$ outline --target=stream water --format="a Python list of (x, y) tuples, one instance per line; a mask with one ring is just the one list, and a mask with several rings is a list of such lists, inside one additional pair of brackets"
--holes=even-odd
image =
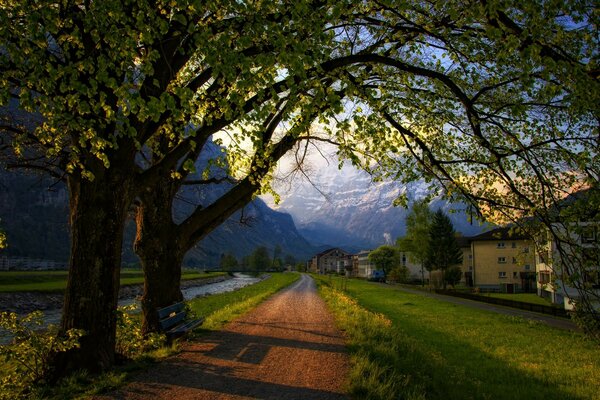
[[(264, 275), (260, 278), (248, 276), (243, 274), (235, 274), (233, 278), (219, 282), (196, 286), (189, 287), (181, 290), (185, 300), (190, 300), (197, 297), (234, 291), (258, 282), (269, 275)], [(50, 309), (44, 311), (44, 320), (45, 324), (57, 324), (60, 322), (62, 311), (61, 309)], [(130, 305), (138, 301), (134, 298), (128, 298), (119, 300), (118, 306), (123, 306)], [(6, 332), (0, 331), (0, 344), (7, 342)]]

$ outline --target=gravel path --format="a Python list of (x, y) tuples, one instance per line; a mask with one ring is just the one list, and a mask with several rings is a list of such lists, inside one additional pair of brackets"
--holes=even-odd
[(349, 369), (348, 358), (341, 333), (336, 329), (333, 319), (322, 300), (317, 295), (314, 281), (306, 275), (302, 275), (301, 279), (289, 288), (277, 294), (246, 315), (228, 325), (222, 330), (185, 345), (182, 352), (137, 376), (133, 382), (119, 391), (108, 396), (97, 397), (97, 399), (329, 399), (347, 399), (344, 390)]

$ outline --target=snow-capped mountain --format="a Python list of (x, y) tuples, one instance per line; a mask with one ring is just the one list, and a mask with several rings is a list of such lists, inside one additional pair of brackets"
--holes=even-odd
[[(275, 187), (281, 197), (279, 205), (270, 202), (271, 207), (291, 214), (300, 233), (315, 245), (324, 245), (337, 246), (352, 250), (371, 248), (387, 243), (392, 243), (405, 233), (405, 219), (409, 209), (393, 206), (393, 200), (405, 192), (410, 200), (425, 198), (428, 186), (424, 183), (415, 183), (405, 186), (397, 182), (373, 182), (368, 174), (346, 164), (339, 170), (336, 161), (313, 169), (309, 178), (296, 179), (286, 184), (279, 184)], [(440, 199), (436, 199), (431, 204), (431, 210), (444, 209), (453, 221), (456, 230), (465, 235), (477, 234), (483, 229), (477, 221), (470, 222), (461, 205), (448, 203)], [(449, 210), (459, 211), (453, 214)]]

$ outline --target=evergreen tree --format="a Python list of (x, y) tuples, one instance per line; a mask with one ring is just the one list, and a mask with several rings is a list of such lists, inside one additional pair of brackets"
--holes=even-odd
[(429, 249), (427, 258), (427, 262), (430, 266), (431, 270), (441, 270), (443, 278), (443, 288), (446, 289), (446, 270), (450, 267), (462, 263), (462, 253), (458, 245), (455, 235), (455, 231), (451, 221), (440, 208), (438, 210), (433, 216), (432, 222), (429, 229)]

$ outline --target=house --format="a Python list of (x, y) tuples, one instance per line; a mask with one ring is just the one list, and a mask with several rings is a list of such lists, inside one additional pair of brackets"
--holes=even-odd
[(309, 263), (309, 268), (310, 272), (318, 273), (322, 274), (330, 272), (338, 272), (339, 267), (338, 262), (343, 261), (341, 265), (345, 266), (349, 256), (351, 256), (349, 253), (339, 248), (331, 248), (315, 255)]
[(600, 209), (596, 206), (598, 202), (598, 188), (589, 188), (572, 193), (554, 205), (554, 211), (555, 220), (550, 227), (541, 233), (540, 248), (536, 257), (537, 287), (538, 295), (546, 298), (555, 304), (561, 305), (568, 310), (573, 310), (580, 300), (580, 296), (585, 296), (587, 303), (582, 307), (588, 311), (592, 308), (600, 311)]
[[(514, 227), (509, 226), (497, 228), (470, 238), (472, 262), (472, 269), (465, 272), (471, 272), (470, 278), (473, 282), (473, 286), (490, 291), (499, 291), (507, 293), (532, 292), (536, 291), (535, 278), (535, 254), (533, 241)], [(470, 268), (469, 264), (465, 266), (463, 261), (463, 267)]]
[(372, 250), (362, 250), (356, 255), (357, 263), (357, 277), (364, 278), (369, 278), (376, 269), (375, 265), (371, 263), (368, 257), (371, 251)]
[(473, 272), (473, 256), (471, 244), (471, 237), (459, 236), (455, 239), (457, 239), (457, 243), (462, 253), (462, 262), (460, 266), (462, 274), (462, 277), (460, 283), (468, 287), (474, 287)]
[(338, 259), (337, 264), (336, 272), (339, 274), (344, 274), (349, 277), (355, 275), (351, 274), (353, 273), (353, 260), (354, 256), (350, 254), (344, 256), (342, 256)]
[(408, 269), (409, 273), (408, 280), (414, 282), (418, 281), (420, 282), (425, 278), (422, 276), (427, 274), (427, 270), (421, 271), (421, 264), (413, 263), (410, 259), (409, 252), (404, 251), (400, 251), (401, 265)]

